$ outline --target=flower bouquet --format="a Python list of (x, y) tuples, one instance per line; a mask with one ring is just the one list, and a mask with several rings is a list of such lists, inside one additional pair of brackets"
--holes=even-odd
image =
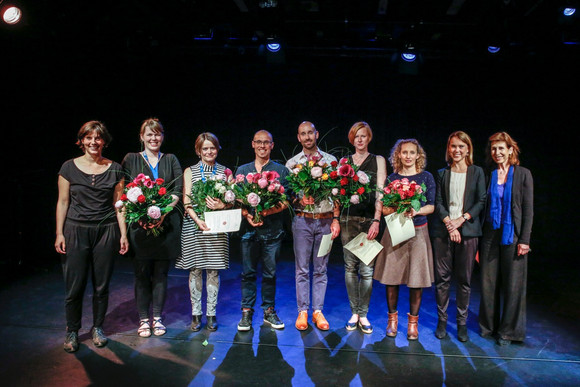
[(395, 207), (398, 214), (410, 211), (412, 207), (415, 211), (419, 211), (421, 207), (421, 201), (425, 201), (427, 200), (425, 196), (426, 188), (424, 183), (419, 184), (414, 181), (410, 181), (406, 178), (391, 181), (383, 190), (383, 194), (382, 202), (385, 207)]
[(164, 179), (160, 178), (153, 180), (148, 176), (141, 173), (131, 182), (126, 185), (124, 192), (120, 199), (116, 202), (115, 207), (120, 211), (124, 211), (126, 222), (130, 225), (136, 222), (146, 225), (156, 225), (147, 229), (155, 236), (159, 236), (163, 228), (157, 225), (162, 216), (172, 211), (174, 209), (170, 204), (175, 200), (167, 190)]
[(279, 181), (279, 174), (274, 171), (265, 171), (261, 173), (250, 173), (246, 175), (238, 174), (236, 177), (236, 184), (233, 186), (236, 192), (236, 196), (241, 203), (252, 211), (254, 218), (254, 222), (258, 223), (262, 221), (260, 212), (278, 206), (286, 200), (285, 189)]
[(233, 186), (235, 183), (230, 169), (226, 169), (224, 174), (217, 174), (209, 178), (196, 181), (192, 186), (191, 193), (187, 195), (190, 198), (192, 207), (200, 219), (205, 220), (204, 213), (212, 211), (214, 210), (207, 208), (206, 198), (209, 197), (218, 199), (227, 204), (235, 203), (236, 197)]
[(336, 169), (330, 173), (330, 180), (336, 183), (331, 191), (333, 199), (339, 202), (342, 208), (347, 208), (354, 204), (358, 204), (371, 192), (370, 183), (370, 177), (364, 172), (359, 170), (359, 167), (352, 163), (346, 158), (342, 158), (336, 167)]
[[(329, 198), (336, 183), (329, 177), (337, 164), (336, 160), (329, 164), (323, 160), (319, 153), (308, 157), (308, 160), (304, 163), (289, 165), (291, 172), (287, 179), (290, 188), (296, 193), (301, 193), (305, 196), (313, 197), (316, 202)], [(313, 211), (315, 205), (307, 205), (305, 208), (306, 211)]]

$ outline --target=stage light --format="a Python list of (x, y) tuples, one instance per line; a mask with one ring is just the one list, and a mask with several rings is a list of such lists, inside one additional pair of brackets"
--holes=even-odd
[(493, 46), (489, 45), (487, 49), (489, 53), (495, 54), (499, 52), (501, 49), (501, 47), (497, 46)]
[(21, 10), (17, 7), (13, 6), (8, 6), (3, 12), (2, 17), (5, 23), (12, 25), (16, 24), (21, 20), (22, 14)]
[(563, 13), (564, 16), (571, 16), (575, 14), (576, 10), (576, 8), (564, 8)]
[(416, 54), (409, 52), (403, 52), (401, 55), (401, 57), (404, 61), (409, 62), (414, 62), (416, 59)]
[(279, 51), (281, 47), (282, 46), (278, 43), (267, 43), (266, 48), (267, 46), (268, 51), (275, 53)]

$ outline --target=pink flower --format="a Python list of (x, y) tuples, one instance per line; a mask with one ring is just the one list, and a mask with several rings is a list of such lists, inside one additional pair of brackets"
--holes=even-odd
[(253, 192), (247, 195), (247, 200), (249, 204), (253, 207), (255, 207), (259, 204), (261, 200), (259, 195)]
[(341, 158), (339, 162), (340, 165), (345, 165), (348, 161), (348, 159), (346, 158)]
[(391, 193), (391, 189), (389, 187), (385, 187), (384, 189), (384, 193), (386, 194), (390, 194)]
[(253, 175), (252, 182), (254, 183), (258, 183), (259, 180), (262, 179), (262, 174), (258, 173), (257, 173)]
[(247, 183), (252, 183), (253, 181), (254, 174), (252, 173), (248, 173), (245, 177), (245, 179), (249, 182)]
[(153, 219), (159, 219), (161, 216), (161, 209), (157, 206), (150, 206), (147, 211), (148, 216)]
[(139, 197), (143, 195), (141, 188), (137, 187), (132, 187), (134, 188), (129, 189), (127, 193), (127, 197), (129, 201), (133, 203), (137, 203)]
[(316, 162), (317, 161), (322, 159), (322, 157), (318, 152), (308, 157), (308, 159)]
[(422, 187), (419, 185), (417, 185), (416, 188), (416, 192), (420, 194), (423, 192)]
[(274, 192), (276, 190), (276, 186), (274, 184), (270, 184), (267, 188), (268, 191), (270, 192)]
[(362, 171), (358, 171), (357, 174), (357, 175), (359, 178), (359, 182), (362, 184), (368, 184), (370, 181), (369, 177), (366, 173)]
[(226, 168), (224, 172), (225, 176), (229, 178), (229, 177), (233, 175), (232, 171), (228, 168)]
[(339, 190), (337, 189), (339, 188), (333, 188), (332, 191), (332, 195), (334, 196), (338, 195)]
[(401, 183), (404, 185), (408, 185), (410, 184), (408, 178), (403, 178), (402, 180), (401, 178)]
[(311, 169), (311, 176), (314, 178), (318, 178), (322, 176), (323, 171), (321, 167), (317, 166)]
[(147, 179), (143, 182), (144, 184), (147, 188), (153, 188), (155, 184), (152, 180), (148, 179)]
[(355, 205), (360, 203), (360, 199), (359, 195), (355, 195), (357, 194), (350, 196), (350, 202)]
[(120, 209), (124, 206), (124, 202), (122, 200), (118, 200), (115, 204), (115, 208)]
[(229, 203), (233, 203), (235, 200), (235, 193), (231, 190), (229, 190), (225, 192), (224, 197), (225, 202)]
[(280, 177), (280, 175), (275, 171), (264, 171), (263, 174), (267, 179), (270, 182), (272, 182)]
[(327, 164), (324, 160), (320, 160), (318, 163), (319, 166), (321, 167), (325, 167)]
[(284, 186), (280, 185), (278, 192), (282, 194), (282, 192), (283, 194), (285, 190)]
[(340, 166), (338, 170), (338, 174), (341, 176), (348, 177), (353, 177), (354, 175), (354, 170), (351, 166), (347, 164), (344, 164)]
[(260, 188), (266, 188), (269, 184), (267, 179), (263, 177), (262, 178), (258, 180), (258, 184)]
[(246, 177), (242, 174), (238, 174), (235, 179), (236, 181), (236, 183), (243, 183), (245, 181)]

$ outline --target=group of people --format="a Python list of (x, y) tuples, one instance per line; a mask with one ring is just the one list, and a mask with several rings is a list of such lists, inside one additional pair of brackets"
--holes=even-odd
[[(473, 142), (465, 132), (457, 131), (449, 135), (445, 158), (448, 166), (438, 171), (435, 178), (425, 170), (427, 159), (423, 148), (416, 139), (400, 139), (394, 144), (388, 160), (394, 172), (387, 176), (386, 158), (368, 152), (374, 132), (366, 122), (357, 122), (349, 129), (348, 138), (354, 149), (347, 157), (349, 162), (368, 175), (377, 192), (345, 209), (330, 198), (315, 198), (300, 192), (292, 192), (287, 201), (261, 212), (259, 222), (252, 212), (242, 209), (241, 244), (242, 271), (241, 284), (242, 296), (239, 332), (252, 329), (254, 309), (257, 297), (257, 267), (261, 263), (261, 306), (264, 323), (281, 330), (285, 325), (276, 313), (276, 266), (285, 232), (283, 212), (291, 205), (297, 306), (296, 329), (308, 330), (311, 309), (311, 321), (320, 331), (331, 329), (323, 313), (329, 255), (318, 256), (322, 236), (330, 234), (333, 240), (340, 235), (343, 246), (363, 231), (369, 240), (378, 239), (384, 248), (368, 265), (344, 248), (345, 281), (351, 312), (344, 329), (373, 333), (373, 327), (368, 318), (373, 278), (385, 285), (388, 311), (387, 336), (396, 337), (398, 329), (398, 297), (400, 284), (409, 288), (409, 311), (407, 315), (407, 339), (418, 340), (418, 321), (423, 289), (435, 284), (438, 320), (435, 336), (440, 339), (446, 338), (451, 277), (456, 279), (457, 336), (460, 341), (468, 341), (467, 325), (472, 273), (478, 251), (482, 282), (479, 321), (482, 336), (494, 336), (500, 346), (525, 339), (526, 277), (533, 213), (533, 181), (530, 171), (519, 165), (519, 146), (507, 132), (491, 135), (486, 149), (491, 172), (487, 178), (483, 168), (473, 165)], [(191, 329), (198, 332), (202, 327), (203, 273), (205, 269), (206, 307), (206, 329), (213, 332), (218, 328), (216, 309), (220, 284), (219, 271), (229, 268), (229, 238), (227, 233), (203, 233), (210, 229), (194, 210), (190, 195), (193, 184), (225, 173), (226, 167), (216, 161), (220, 148), (219, 139), (208, 131), (197, 136), (194, 148), (200, 161), (183, 171), (175, 155), (160, 152), (165, 130), (160, 122), (152, 118), (144, 121), (140, 129), (141, 152), (127, 154), (121, 165), (103, 157), (103, 150), (112, 139), (104, 124), (97, 121), (86, 122), (78, 132), (77, 143), (84, 155), (65, 162), (59, 172), (55, 249), (61, 256), (66, 289), (65, 305), (67, 328), (64, 349), (69, 353), (77, 350), (84, 292), (89, 274), (93, 284), (93, 342), (98, 348), (107, 345), (107, 339), (102, 328), (108, 304), (108, 289), (116, 253), (131, 255), (135, 271), (135, 296), (139, 317), (138, 336), (164, 335), (166, 331), (162, 316), (167, 290), (167, 275), (172, 259), (176, 268), (189, 270), (189, 286), (192, 309)], [(114, 204), (121, 196), (125, 185), (140, 174), (164, 179), (173, 197), (172, 206), (181, 208), (163, 215), (156, 224), (133, 223), (128, 226), (121, 211), (115, 211)], [(255, 153), (253, 161), (238, 167), (235, 175), (275, 170), (284, 186), (291, 166), (305, 162), (314, 156), (331, 164), (336, 158), (318, 148), (319, 133), (312, 122), (304, 121), (298, 127), (297, 138), (303, 149), (282, 165), (270, 159), (274, 144), (273, 135), (264, 129), (255, 133), (251, 143)], [(412, 209), (404, 214), (413, 220), (415, 236), (394, 246), (389, 232), (384, 231), (384, 217), (397, 209), (383, 206), (381, 192), (387, 182), (405, 178), (426, 186), (419, 210)], [(210, 210), (220, 210), (232, 206), (209, 196), (205, 203)], [(161, 226), (163, 230), (157, 238), (150, 235), (148, 228)], [(429, 233), (427, 217), (432, 215)]]

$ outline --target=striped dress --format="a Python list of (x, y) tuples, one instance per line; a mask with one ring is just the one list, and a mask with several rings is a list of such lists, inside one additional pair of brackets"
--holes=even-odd
[[(189, 270), (194, 269), (227, 269), (229, 266), (229, 241), (227, 233), (204, 234), (198, 227), (194, 220), (185, 212), (181, 238), (181, 254), (177, 257), (175, 267), (181, 269)], [(202, 166), (206, 179), (212, 175), (213, 168), (200, 162), (190, 167), (192, 174), (192, 184), (202, 179), (200, 168)], [(224, 174), (225, 166), (215, 163), (215, 174)]]

